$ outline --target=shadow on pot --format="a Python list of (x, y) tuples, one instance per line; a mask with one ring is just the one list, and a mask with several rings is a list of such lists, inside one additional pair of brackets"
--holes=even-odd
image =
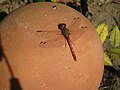
[(23, 90), (20, 84), (19, 79), (18, 79), (15, 77), (12, 69), (8, 59), (4, 52), (2, 45), (1, 38), (0, 39), (0, 60), (1, 62), (3, 57), (5, 61), (8, 68), (9, 72), (11, 76), (10, 81), (9, 79), (10, 85), (10, 90)]

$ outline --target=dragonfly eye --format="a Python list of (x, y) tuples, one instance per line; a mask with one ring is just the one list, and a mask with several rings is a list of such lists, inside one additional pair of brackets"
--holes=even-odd
[(62, 30), (66, 28), (66, 24), (64, 23), (59, 23), (58, 26), (58, 28)]

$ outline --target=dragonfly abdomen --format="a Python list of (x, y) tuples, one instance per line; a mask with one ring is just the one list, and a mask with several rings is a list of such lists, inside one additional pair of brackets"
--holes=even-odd
[(71, 41), (69, 36), (66, 40), (67, 40), (71, 53), (75, 61), (77, 61), (76, 55), (73, 49), (72, 44), (71, 42), (70, 44)]

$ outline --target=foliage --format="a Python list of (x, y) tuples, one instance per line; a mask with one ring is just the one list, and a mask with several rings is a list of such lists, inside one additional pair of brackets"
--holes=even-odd
[(4, 12), (4, 11), (0, 9), (0, 13)]
[(101, 40), (102, 44), (103, 44), (108, 34), (108, 25), (107, 25), (103, 23), (104, 24), (100, 24), (96, 29), (97, 32)]
[(111, 57), (116, 58), (114, 59), (119, 59), (120, 57), (120, 48), (112, 48), (108, 50), (107, 49), (107, 54)]
[(57, 2), (57, 0), (50, 0), (53, 2)]
[(118, 26), (116, 25), (113, 29), (111, 33), (110, 38), (111, 43), (114, 48), (118, 46), (119, 44), (120, 46), (120, 32)]
[(109, 56), (104, 52), (104, 65), (109, 66), (113, 66), (111, 61), (110, 60)]
[[(120, 31), (117, 25), (115, 26), (114, 27), (112, 31), (111, 30), (110, 38), (111, 48), (108, 50), (104, 51), (104, 65), (107, 66), (113, 66), (111, 61), (110, 57), (114, 59), (120, 59), (120, 47), (119, 49), (120, 43)], [(103, 23), (99, 25), (96, 29), (97, 32), (99, 36), (102, 43), (102, 45), (105, 41), (108, 35), (108, 25), (107, 25)]]
[(45, 0), (33, 0), (33, 2), (45, 2)]

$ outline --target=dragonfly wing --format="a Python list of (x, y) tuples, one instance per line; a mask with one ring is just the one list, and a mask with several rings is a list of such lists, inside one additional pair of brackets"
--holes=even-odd
[(63, 36), (61, 36), (63, 35), (59, 36), (56, 38), (52, 38), (54, 39), (40, 41), (40, 42), (39, 46), (45, 48), (58, 47), (63, 46), (65, 44), (64, 41), (65, 40)]
[[(39, 46), (45, 48), (58, 47), (66, 45), (65, 44), (65, 40), (66, 40), (63, 35), (56, 35), (58, 36), (54, 35), (55, 37), (51, 39), (47, 40), (41, 40)], [(78, 39), (79, 38), (81, 37), (79, 36), (82, 36), (86, 30), (83, 28), (79, 29), (81, 28), (75, 28), (69, 33), (71, 33), (70, 36), (70, 38), (72, 42)], [(76, 30), (75, 31), (75, 29), (76, 29)]]
[[(44, 35), (43, 39), (40, 39), (40, 43), (39, 46), (42, 47), (46, 48), (49, 47), (47, 48), (54, 47), (58, 47), (66, 45), (65, 44), (65, 39), (63, 35), (60, 35), (60, 32), (58, 30), (59, 33), (59, 34), (53, 33), (51, 35), (50, 31), (48, 34), (46, 31), (46, 34), (44, 30)], [(75, 41), (76, 40), (82, 35), (83, 35), (83, 33), (87, 30), (84, 30), (88, 27), (81, 26), (83, 25), (79, 23), (81, 23), (79, 16), (78, 18), (75, 18), (71, 24), (72, 25), (67, 25), (69, 26), (65, 28), (68, 28), (70, 31), (70, 35), (71, 41)], [(58, 29), (55, 30), (57, 31)], [(42, 34), (41, 31), (40, 33)], [(41, 36), (40, 34), (39, 36)]]
[(77, 18), (74, 18), (68, 26), (68, 28), (70, 32), (70, 37), (71, 41), (74, 41), (78, 39), (79, 37), (80, 39), (81, 34), (82, 36), (85, 31), (86, 31), (87, 27), (82, 25), (81, 21), (79, 17), (75, 17)]
[[(75, 26), (70, 29), (70, 37), (72, 41), (74, 41), (76, 40), (79, 38), (86, 32), (87, 29), (87, 27), (82, 27), (76, 24), (76, 25), (74, 25)], [(76, 25), (77, 25), (77, 26)]]

